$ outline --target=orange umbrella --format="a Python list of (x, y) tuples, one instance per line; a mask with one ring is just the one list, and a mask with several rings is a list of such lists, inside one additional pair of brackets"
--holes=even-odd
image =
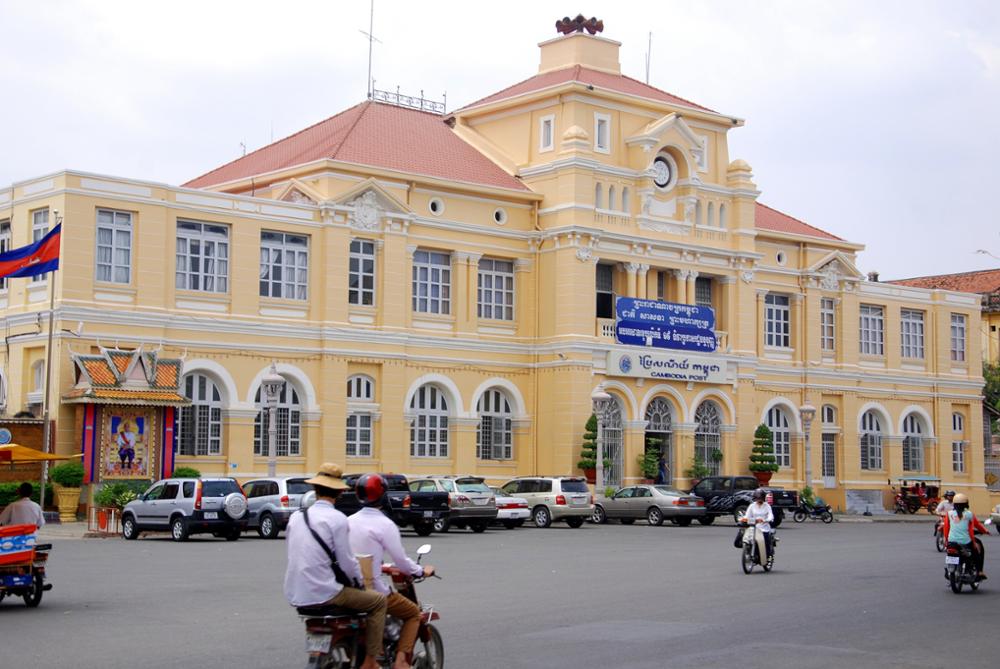
[(9, 444), (0, 446), (0, 463), (15, 463), (48, 461), (71, 460), (82, 457), (82, 454), (78, 454), (65, 456), (44, 453), (35, 449), (15, 444)]

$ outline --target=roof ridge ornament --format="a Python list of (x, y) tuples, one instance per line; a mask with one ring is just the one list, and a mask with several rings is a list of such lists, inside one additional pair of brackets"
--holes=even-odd
[(586, 19), (582, 14), (578, 14), (575, 18), (571, 19), (567, 17), (557, 21), (555, 25), (557, 32), (567, 35), (574, 33), (582, 33), (585, 31), (592, 35), (603, 31), (604, 28), (603, 21), (593, 17)]

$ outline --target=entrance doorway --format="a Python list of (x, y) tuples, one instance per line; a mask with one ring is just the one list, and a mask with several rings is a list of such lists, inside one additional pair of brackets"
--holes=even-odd
[(645, 416), (647, 423), (645, 434), (645, 451), (655, 450), (663, 457), (667, 465), (666, 472), (666, 479), (662, 482), (667, 485), (672, 485), (674, 477), (675, 466), (672, 439), (672, 410), (669, 401), (662, 397), (657, 397), (652, 400), (647, 408)]

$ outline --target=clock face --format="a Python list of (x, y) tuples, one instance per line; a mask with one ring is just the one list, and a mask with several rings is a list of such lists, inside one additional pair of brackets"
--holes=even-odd
[(654, 172), (654, 182), (659, 188), (664, 188), (670, 183), (671, 177), (671, 166), (662, 156), (655, 159), (653, 166)]

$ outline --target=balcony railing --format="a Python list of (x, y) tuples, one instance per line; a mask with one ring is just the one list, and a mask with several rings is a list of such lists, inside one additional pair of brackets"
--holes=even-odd
[(598, 318), (596, 325), (596, 336), (603, 339), (614, 341), (615, 339), (615, 327), (616, 323), (615, 319)]

